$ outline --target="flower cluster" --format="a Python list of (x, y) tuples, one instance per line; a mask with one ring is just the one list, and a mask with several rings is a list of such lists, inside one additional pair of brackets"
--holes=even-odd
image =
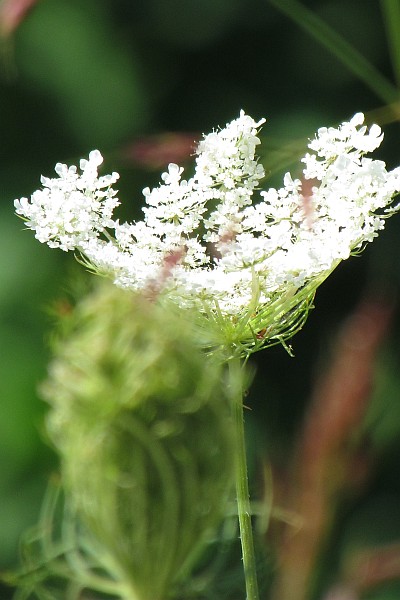
[(66, 251), (85, 247), (90, 240), (97, 238), (99, 232), (113, 226), (112, 215), (114, 210), (119, 203), (116, 197), (116, 193), (111, 187), (119, 178), (118, 173), (98, 178), (97, 168), (104, 161), (98, 150), (90, 152), (89, 160), (81, 159), (80, 164), (81, 174), (78, 175), (76, 166), (68, 167), (62, 163), (57, 163), (55, 170), (59, 178), (50, 179), (42, 175), (41, 182), (44, 188), (34, 192), (30, 200), (24, 198), (15, 201), (16, 212), (27, 219), (29, 228), (37, 231), (35, 236), (40, 242), (44, 242), (53, 248), (60, 248)]
[(21, 215), (40, 241), (61, 249), (78, 251), (95, 271), (110, 275), (117, 285), (135, 290), (163, 291), (181, 307), (196, 306), (222, 329), (225, 343), (271, 344), (291, 335), (298, 329), (311, 303), (314, 291), (341, 261), (373, 239), (384, 226), (384, 218), (398, 209), (392, 205), (392, 199), (400, 190), (400, 167), (388, 172), (384, 162), (367, 158), (365, 154), (377, 148), (384, 137), (378, 125), (366, 128), (361, 112), (337, 128), (321, 128), (309, 145), (310, 152), (301, 160), (305, 165), (302, 178), (294, 179), (287, 172), (281, 188), (260, 192), (258, 201), (253, 203), (253, 195), (265, 173), (255, 154), (259, 141), (258, 132), (265, 119), (256, 122), (242, 111), (239, 117), (224, 128), (208, 135), (199, 143), (193, 177), (182, 180), (183, 169), (171, 163), (158, 188), (143, 190), (146, 203), (143, 221), (123, 224), (113, 218), (113, 209), (119, 204), (112, 186), (118, 178), (118, 173), (98, 178), (97, 168), (103, 159), (98, 151), (91, 152), (88, 161), (81, 161), (81, 174), (73, 167), (57, 164), (58, 179), (41, 178), (44, 188), (35, 192), (30, 199), (15, 200), (16, 212)]

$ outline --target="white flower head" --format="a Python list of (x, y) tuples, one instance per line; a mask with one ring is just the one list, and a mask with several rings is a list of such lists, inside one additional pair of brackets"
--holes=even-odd
[(118, 179), (118, 173), (99, 178), (97, 170), (103, 159), (97, 150), (80, 162), (81, 174), (75, 167), (57, 164), (58, 179), (42, 178), (43, 188), (15, 202), (16, 211), (36, 233), (36, 237), (50, 246), (79, 252), (94, 270), (107, 274), (121, 287), (166, 295), (182, 308), (196, 307), (209, 326), (214, 326), (214, 340), (209, 339), (208, 344), (223, 345), (232, 351), (247, 354), (261, 347), (284, 341), (302, 326), (317, 288), (339, 263), (371, 241), (384, 226), (385, 218), (399, 209), (391, 202), (400, 189), (400, 168), (388, 172), (384, 163), (364, 156), (380, 145), (384, 135), (376, 124), (367, 129), (361, 112), (337, 128), (321, 128), (309, 145), (309, 151), (302, 160), (304, 167), (302, 179), (294, 179), (287, 172), (281, 188), (262, 191), (255, 202), (253, 198), (265, 173), (256, 156), (260, 127), (266, 120), (255, 121), (241, 110), (240, 116), (221, 129), (205, 136), (198, 146), (193, 177), (185, 180), (181, 166), (170, 164), (158, 188), (143, 190), (146, 205), (142, 222), (120, 223), (112, 217), (118, 202), (112, 186)]
[(65, 251), (79, 249), (82, 245), (97, 237), (104, 229), (113, 225), (112, 217), (113, 211), (119, 203), (115, 192), (111, 186), (120, 178), (117, 173), (98, 178), (97, 167), (104, 161), (98, 149), (89, 154), (89, 160), (80, 160), (81, 175), (75, 166), (68, 167), (64, 164), (58, 163), (55, 168), (58, 178), (50, 179), (42, 176), (41, 181), (43, 188), (34, 192), (30, 200), (23, 198), (15, 201), (16, 212), (25, 218), (27, 227), (35, 231), (36, 238), (41, 242), (45, 242), (51, 247), (58, 247)]

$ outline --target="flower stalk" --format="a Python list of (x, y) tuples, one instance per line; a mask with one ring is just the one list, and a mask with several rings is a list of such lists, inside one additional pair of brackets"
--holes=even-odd
[(232, 397), (236, 434), (235, 479), (236, 494), (243, 564), (247, 600), (258, 600), (259, 596), (252, 526), (250, 496), (249, 491), (245, 436), (243, 404), (242, 373), (241, 374), (242, 366), (240, 358), (234, 358), (229, 361), (230, 380), (232, 388)]

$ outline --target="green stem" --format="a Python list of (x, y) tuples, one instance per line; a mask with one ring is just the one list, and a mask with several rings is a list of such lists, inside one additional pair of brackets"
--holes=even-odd
[(233, 393), (233, 404), (236, 432), (236, 463), (235, 467), (236, 493), (240, 534), (247, 600), (258, 600), (259, 597), (256, 568), (251, 517), (251, 509), (248, 484), (247, 466), (243, 408), (243, 395), (241, 370), (242, 366), (239, 358), (234, 358), (229, 361), (230, 376)]

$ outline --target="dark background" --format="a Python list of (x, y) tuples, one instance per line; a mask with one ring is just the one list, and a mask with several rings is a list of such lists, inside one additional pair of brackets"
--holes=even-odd
[[(399, 126), (394, 112), (384, 107), (396, 98), (396, 68), (385, 23), (384, 2), (359, 0), (322, 0), (303, 3), (341, 35), (393, 85), (393, 94), (373, 89), (340, 60), (334, 47), (328, 50), (266, 0), (41, 0), (25, 15), (12, 35), (3, 36), (0, 92), (0, 570), (16, 565), (18, 537), (36, 521), (46, 483), (57, 462), (42, 436), (44, 407), (37, 395), (37, 386), (45, 374), (47, 357), (46, 336), (52, 323), (45, 308), (61, 294), (74, 257), (40, 245), (13, 214), (12, 199), (31, 194), (39, 185), (40, 173), (51, 177), (56, 161), (74, 163), (97, 147), (105, 158), (104, 173), (117, 170), (121, 173), (120, 194), (128, 219), (140, 216), (141, 188), (158, 183), (160, 172), (169, 160), (190, 166), (190, 141), (237, 116), (241, 108), (256, 119), (264, 117), (262, 161), (270, 176), (265, 185), (278, 183), (286, 169), (299, 174), (298, 156), (304, 154), (306, 143), (320, 125), (335, 125), (361, 110), (384, 126), (386, 140), (377, 155), (393, 167), (400, 163)], [(400, 218), (395, 216), (379, 239), (361, 255), (342, 264), (317, 293), (316, 306), (304, 330), (293, 341), (294, 359), (278, 346), (256, 356), (257, 374), (247, 403), (251, 409), (246, 422), (252, 434), (251, 457), (258, 466), (267, 452), (278, 468), (287, 463), (307, 407), (316, 376), (327, 365), (338, 327), (369, 289), (395, 299), (399, 284)], [(400, 539), (400, 402), (398, 314), (395, 310), (391, 327), (376, 362), (377, 384), (372, 405), (379, 416), (379, 427), (367, 429), (375, 458), (374, 474), (360, 493), (343, 504), (332, 541), (334, 564), (357, 528), (367, 534), (370, 523), (382, 522), (380, 543)], [(368, 598), (400, 598), (400, 586), (393, 581), (377, 587)], [(376, 422), (367, 415), (366, 423)]]

